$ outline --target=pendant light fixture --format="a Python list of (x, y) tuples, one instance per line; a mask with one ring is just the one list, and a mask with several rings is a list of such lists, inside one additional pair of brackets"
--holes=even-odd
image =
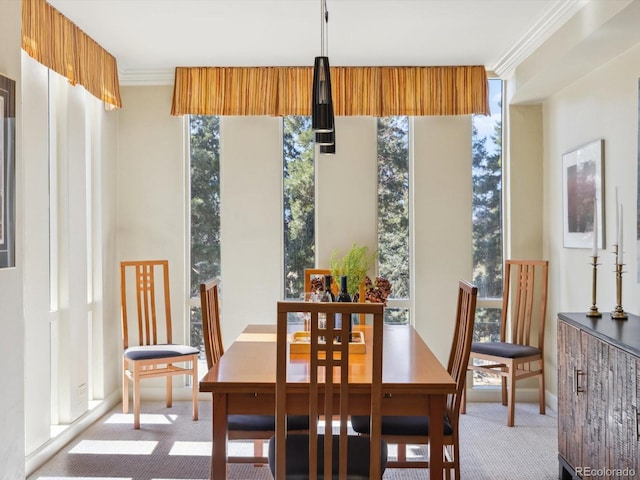
[[(329, 143), (320, 145), (319, 150), (321, 155), (332, 155), (336, 153), (335, 134), (335, 129), (334, 131), (329, 133), (328, 135), (330, 136)], [(316, 136), (320, 135), (324, 135), (322, 134), (316, 134)]]
[(327, 41), (326, 31), (328, 22), (328, 12), (326, 6), (326, 0), (320, 0), (321, 4), (321, 56), (315, 57), (314, 66), (312, 92), (312, 128), (316, 135), (316, 142), (320, 145), (329, 145), (333, 142), (328, 134), (334, 131), (334, 117), (331, 86), (329, 59), (325, 54), (325, 48)]

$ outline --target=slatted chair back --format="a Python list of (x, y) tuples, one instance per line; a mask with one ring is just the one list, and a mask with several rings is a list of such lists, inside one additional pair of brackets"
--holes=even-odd
[(501, 341), (522, 345), (536, 346), (542, 351), (544, 344), (544, 334), (547, 300), (548, 276), (548, 260), (505, 260), (502, 315), (501, 322)]
[[(347, 479), (347, 462), (349, 457), (361, 459), (367, 455), (361, 448), (364, 444), (369, 451), (369, 462), (367, 474), (370, 478), (381, 478), (383, 466), (381, 448), (382, 364), (383, 318), (384, 308), (382, 304), (346, 303), (278, 302), (277, 339), (275, 478), (284, 479), (287, 469), (286, 420), (288, 406), (295, 401), (295, 394), (287, 394), (287, 370), (289, 350), (288, 345), (288, 319), (290, 314), (310, 315), (309, 393), (308, 410), (310, 419), (322, 417), (339, 421), (339, 434), (332, 435), (331, 420), (327, 421), (322, 447), (318, 443), (318, 428), (316, 422), (310, 421), (308, 439), (308, 479), (315, 480), (319, 471), (336, 473), (339, 479)], [(343, 340), (350, 338), (348, 322), (341, 322), (341, 328), (337, 327), (337, 317), (346, 318), (353, 314), (369, 314), (373, 316), (371, 351), (367, 358), (371, 360), (371, 371), (371, 401), (370, 410), (372, 426), (370, 437), (348, 436), (347, 423), (350, 414), (349, 399), (353, 387), (350, 383), (350, 368), (356, 354), (349, 355), (349, 342)], [(319, 317), (326, 317), (326, 328), (319, 328)], [(333, 466), (337, 458), (338, 472)], [(362, 368), (361, 361), (353, 368)], [(323, 448), (323, 457), (320, 456), (319, 448)], [(332, 478), (325, 473), (324, 478)], [(350, 442), (355, 439), (358, 444)]]
[[(125, 349), (133, 344), (129, 325), (130, 315), (134, 312), (136, 321), (137, 345), (154, 345), (166, 343), (172, 343), (171, 311), (169, 285), (169, 269), (167, 260), (151, 260), (147, 261), (121, 261), (121, 309), (123, 345)], [(135, 291), (128, 291), (132, 283)]]
[(219, 303), (218, 294), (218, 283), (214, 278), (200, 284), (200, 291), (201, 309), (203, 329), (203, 338), (208, 368), (211, 369), (213, 365), (217, 363), (224, 352), (220, 323)]
[(466, 375), (473, 338), (477, 296), (478, 290), (475, 286), (461, 279), (459, 283), (456, 319), (456, 327), (454, 331), (454, 335), (448, 363), (448, 371), (456, 383), (456, 394), (448, 395), (447, 402), (447, 411), (449, 418), (457, 430), (457, 427), (460, 410), (461, 398), (465, 387)]
[[(172, 377), (178, 375), (188, 375), (191, 379), (191, 390), (194, 420), (198, 419), (198, 395), (197, 366), (199, 349), (185, 344), (174, 344), (172, 337), (171, 313), (168, 260), (141, 260), (139, 261), (122, 261), (120, 265), (121, 275), (121, 308), (123, 352), (123, 413), (129, 413), (129, 381), (133, 384), (133, 404), (134, 429), (140, 429), (140, 404), (141, 400), (140, 383), (144, 378), (166, 377), (166, 407), (172, 406)], [(137, 343), (133, 342), (137, 333)]]

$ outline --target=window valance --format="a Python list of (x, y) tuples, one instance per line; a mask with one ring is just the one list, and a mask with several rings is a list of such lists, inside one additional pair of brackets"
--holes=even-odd
[[(418, 116), (443, 115), (489, 114), (487, 73), (483, 66), (455, 66), (449, 67), (331, 67), (332, 91), (335, 114), (339, 116), (379, 116), (402, 115)], [(311, 101), (312, 67), (176, 67), (171, 115), (197, 114), (204, 115), (311, 115)]]
[(47, 67), (66, 77), (72, 85), (81, 84), (94, 96), (115, 107), (120, 108), (121, 102), (116, 59), (72, 22), (44, 0), (22, 0), (22, 47), (30, 56)]

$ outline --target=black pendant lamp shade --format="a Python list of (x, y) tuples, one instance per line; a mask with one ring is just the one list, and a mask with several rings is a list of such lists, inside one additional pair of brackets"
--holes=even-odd
[(312, 129), (318, 133), (325, 133), (332, 132), (334, 128), (334, 118), (331, 87), (329, 60), (327, 56), (315, 56), (312, 95)]
[(315, 135), (315, 143), (321, 146), (328, 145), (332, 145), (334, 142), (334, 131), (330, 131), (332, 132), (316, 132)]
[(322, 155), (334, 155), (336, 152), (336, 148), (335, 141), (333, 144), (329, 145), (322, 145), (319, 147), (321, 156)]

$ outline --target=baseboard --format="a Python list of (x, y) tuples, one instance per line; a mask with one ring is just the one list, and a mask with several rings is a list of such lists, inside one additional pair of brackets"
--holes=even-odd
[[(468, 402), (501, 402), (501, 391), (500, 387), (475, 387), (473, 388), (467, 388), (466, 393)], [(538, 403), (538, 388), (526, 388), (518, 387), (515, 392), (516, 402), (529, 402)], [(547, 392), (545, 392), (545, 404), (551, 406), (550, 401), (553, 401), (553, 397)], [(557, 398), (555, 398), (555, 405), (557, 408)]]
[(558, 406), (558, 399), (557, 395), (552, 394), (546, 390), (545, 395), (545, 400), (547, 407), (548, 407), (555, 412), (557, 412)]
[(84, 414), (67, 427), (58, 435), (52, 438), (41, 446), (37, 450), (25, 457), (25, 474), (29, 476), (48, 461), (66, 445), (105, 414), (121, 402), (121, 392), (117, 391), (112, 394), (102, 401), (96, 406)]

